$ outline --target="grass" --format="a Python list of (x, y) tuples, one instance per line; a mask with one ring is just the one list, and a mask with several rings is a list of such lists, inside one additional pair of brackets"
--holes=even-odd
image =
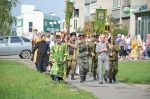
[(50, 80), (50, 77), (45, 74), (42, 74), (28, 67), (23, 64), (16, 61), (6, 60), (0, 60), (0, 98), (3, 99), (95, 99), (95, 97), (91, 94), (93, 93), (86, 92), (82, 90), (78, 90), (74, 88), (63, 83), (56, 83)]
[(136, 84), (138, 83), (139, 84), (150, 84), (150, 61), (143, 61), (145, 62), (139, 61), (128, 61), (124, 62), (119, 62), (119, 71), (117, 77), (117, 79), (121, 81), (122, 82), (129, 83), (134, 84), (132, 83)]

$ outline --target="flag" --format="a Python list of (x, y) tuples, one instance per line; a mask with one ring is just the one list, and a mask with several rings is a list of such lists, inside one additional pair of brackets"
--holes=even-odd
[(66, 13), (65, 20), (67, 24), (69, 23), (71, 16), (72, 18), (73, 9), (74, 7), (73, 2), (65, 2), (67, 3), (66, 6)]
[(106, 19), (107, 11), (106, 9), (96, 9), (95, 20), (94, 24), (94, 28), (97, 32), (101, 33), (99, 32), (104, 32), (105, 30), (105, 23)]

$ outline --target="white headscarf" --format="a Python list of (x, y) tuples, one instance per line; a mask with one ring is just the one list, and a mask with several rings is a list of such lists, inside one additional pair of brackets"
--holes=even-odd
[(124, 35), (122, 33), (121, 38), (122, 39), (124, 39)]

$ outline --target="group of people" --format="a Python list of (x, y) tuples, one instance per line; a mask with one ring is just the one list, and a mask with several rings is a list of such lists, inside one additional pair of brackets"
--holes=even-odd
[[(32, 56), (33, 54), (33, 59), (32, 59), (35, 64), (38, 71), (42, 73), (47, 71), (47, 69), (50, 73), (52, 79), (57, 82), (60, 80), (63, 80), (70, 77), (68, 76), (71, 75), (71, 80), (75, 80), (76, 68), (79, 68), (80, 82), (81, 83), (85, 82), (87, 73), (93, 74), (93, 80), (99, 80), (99, 84), (103, 84), (103, 81), (111, 83), (116, 81), (116, 77), (118, 70), (118, 56), (119, 54), (122, 58), (121, 54), (123, 49), (124, 50), (126, 49), (121, 46), (121, 43), (123, 43), (122, 37), (119, 41), (120, 36), (118, 34), (118, 38), (112, 37), (112, 35), (109, 39), (105, 34), (97, 35), (94, 33), (89, 36), (91, 37), (86, 37), (84, 34), (78, 35), (74, 32), (70, 33), (71, 34), (65, 35), (66, 34), (62, 33), (59, 35), (51, 34), (47, 31), (45, 34), (37, 33), (37, 28), (36, 30), (35, 28), (34, 33), (32, 40), (33, 48)], [(132, 45), (134, 41), (133, 39), (131, 45), (131, 46), (135, 46), (136, 45)], [(103, 66), (104, 68), (104, 75), (103, 73)]]
[(150, 34), (147, 35), (147, 40), (142, 40), (140, 35), (139, 34), (136, 36), (130, 37), (130, 35), (126, 36), (119, 34), (118, 35), (116, 39), (116, 43), (119, 44), (119, 45), (121, 49), (119, 53), (120, 60), (127, 58), (131, 59), (132, 60), (139, 60), (147, 58), (150, 58)]

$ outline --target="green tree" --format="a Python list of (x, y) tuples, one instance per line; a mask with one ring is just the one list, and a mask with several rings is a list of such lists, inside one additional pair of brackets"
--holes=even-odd
[(10, 35), (10, 31), (11, 31), (12, 24), (16, 22), (16, 19), (13, 15), (12, 17), (11, 11), (14, 6), (15, 8), (18, 2), (19, 4), (19, 1), (17, 0), (0, 0), (0, 35)]

